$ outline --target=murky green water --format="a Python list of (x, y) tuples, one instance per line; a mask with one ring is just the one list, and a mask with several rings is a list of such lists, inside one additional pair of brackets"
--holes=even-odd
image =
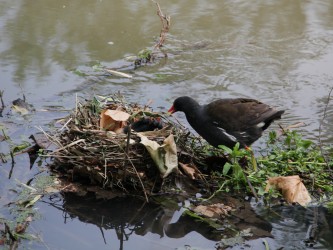
[[(333, 4), (332, 0), (314, 1), (247, 1), (243, 0), (231, 1), (224, 0), (206, 1), (160, 1), (161, 9), (172, 17), (172, 26), (165, 45), (169, 57), (154, 64), (134, 70), (132, 62), (126, 60), (126, 56), (135, 55), (145, 47), (152, 48), (159, 34), (161, 25), (153, 3), (147, 0), (126, 1), (64, 1), (37, 0), (33, 1), (1, 0), (0, 5), (0, 90), (4, 90), (4, 101), (7, 105), (24, 94), (28, 102), (34, 105), (37, 112), (24, 118), (8, 115), (8, 108), (0, 121), (12, 139), (18, 142), (36, 132), (35, 125), (47, 127), (74, 107), (76, 94), (89, 97), (93, 95), (120, 91), (131, 101), (143, 104), (152, 98), (156, 110), (167, 110), (175, 97), (189, 94), (204, 103), (216, 98), (231, 97), (248, 97), (258, 99), (287, 110), (281, 122), (284, 126), (303, 121), (307, 125), (301, 129), (308, 138), (317, 139), (319, 125), (325, 110), (329, 91), (333, 86)], [(114, 237), (105, 244), (97, 227), (74, 218), (68, 223), (63, 223), (62, 213), (41, 204), (41, 211), (45, 218), (36, 223), (35, 230), (40, 232), (52, 249), (70, 249), (75, 241), (80, 249), (90, 249), (90, 242), (97, 242), (101, 248), (119, 248), (115, 232), (111, 230), (105, 232), (106, 237)], [(142, 237), (134, 233), (124, 245), (124, 249), (130, 249), (140, 242), (145, 249), (166, 249), (182, 247), (187, 244), (212, 249), (215, 242), (207, 240), (199, 234), (189, 235), (177, 240), (163, 236), (163, 245), (153, 245), (161, 239), (151, 233)], [(0, 163), (0, 190), (7, 190), (8, 186), (15, 185), (15, 177), (23, 182), (31, 178), (34, 170), (29, 171), (28, 159), (23, 155), (18, 157), (11, 181), (7, 179), (10, 163)], [(96, 75), (91, 66), (99, 62), (111, 68), (131, 74), (134, 78), (128, 79), (114, 76)], [(327, 107), (326, 118), (323, 122), (322, 135), (324, 143), (332, 143), (333, 119), (332, 100)], [(4, 204), (14, 196), (4, 192), (0, 192), (0, 205)], [(74, 70), (86, 71), (90, 76), (83, 77), (75, 74)], [(1, 142), (0, 151), (8, 153), (8, 146)], [(51, 106), (60, 106), (56, 112), (45, 111)], [(277, 236), (276, 246), (283, 246), (283, 239)], [(61, 244), (58, 238), (53, 237), (57, 232), (63, 234)], [(318, 247), (328, 246), (324, 238)], [(295, 244), (302, 240), (302, 235), (295, 238)], [(81, 233), (87, 242), (82, 241)]]

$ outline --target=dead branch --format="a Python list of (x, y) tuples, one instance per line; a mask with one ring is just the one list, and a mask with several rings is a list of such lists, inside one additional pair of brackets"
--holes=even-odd
[[(160, 18), (162, 25), (162, 29), (161, 29), (159, 41), (157, 43), (154, 47), (154, 50), (157, 49), (161, 50), (161, 48), (163, 45), (166, 39), (166, 36), (170, 29), (171, 21), (171, 17), (164, 14), (163, 13), (159, 5), (156, 1), (152, 0), (152, 2), (156, 4), (157, 8), (157, 14)], [(164, 54), (166, 56), (167, 56), (165, 52)]]

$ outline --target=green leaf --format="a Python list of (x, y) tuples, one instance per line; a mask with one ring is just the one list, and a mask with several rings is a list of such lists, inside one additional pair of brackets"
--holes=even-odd
[(239, 151), (240, 144), (241, 143), (237, 142), (234, 147), (233, 150), (235, 152)]
[(222, 171), (223, 175), (227, 175), (232, 166), (232, 164), (231, 164), (227, 162), (227, 163), (224, 164), (223, 169), (223, 173)]
[(233, 150), (228, 147), (223, 145), (219, 145), (218, 147), (224, 151), (224, 152), (228, 154), (232, 154)]
[(26, 142), (21, 143), (23, 144), (17, 145), (14, 147), (13, 146), (12, 152), (15, 153), (23, 150), (29, 147), (30, 145), (30, 143)]
[(301, 144), (303, 148), (307, 149), (308, 148), (312, 145), (312, 141), (308, 140), (303, 140)]

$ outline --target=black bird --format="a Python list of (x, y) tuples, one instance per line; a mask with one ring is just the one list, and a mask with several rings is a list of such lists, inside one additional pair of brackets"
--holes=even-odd
[(178, 98), (174, 101), (173, 106), (167, 111), (171, 114), (178, 111), (184, 112), (187, 120), (194, 130), (206, 140), (210, 144), (215, 147), (222, 145), (233, 148), (236, 143), (239, 142), (241, 147), (247, 147), (261, 137), (263, 131), (268, 128), (273, 121), (281, 118), (281, 116), (284, 112), (284, 110), (277, 110), (257, 100), (244, 98), (230, 99), (220, 99), (212, 102), (206, 105), (201, 105), (189, 96), (183, 96)]

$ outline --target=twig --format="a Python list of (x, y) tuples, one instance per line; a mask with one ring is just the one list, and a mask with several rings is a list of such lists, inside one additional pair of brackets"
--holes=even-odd
[(1, 90), (0, 93), (0, 98), (2, 106), (3, 109), (5, 107), (3, 99), (4, 90)]
[(12, 164), (15, 164), (14, 155), (13, 151), (11, 149), (10, 154), (12, 160)]
[(127, 138), (126, 147), (126, 157), (128, 158), (129, 147), (130, 143), (131, 129), (131, 125), (129, 125), (128, 128)]
[(72, 119), (71, 117), (59, 130), (60, 131), (62, 131), (65, 127), (68, 128), (67, 126), (69, 122), (70, 123)]
[(246, 174), (244, 172), (244, 176), (247, 182), (250, 189), (256, 200), (257, 203), (259, 200), (258, 196), (257, 195), (255, 190)]
[(103, 187), (104, 189), (107, 183), (108, 183), (107, 170), (107, 160), (104, 156), (104, 176)]
[(143, 192), (145, 196), (147, 203), (149, 203), (149, 201), (145, 188), (140, 176), (135, 167), (131, 159), (128, 157), (128, 160), (131, 164), (135, 172), (139, 179), (140, 183), (142, 187)]
[(278, 138), (282, 135), (285, 135), (290, 129), (303, 127), (303, 126), (307, 125), (303, 122), (297, 122), (297, 123), (289, 125), (290, 126), (284, 127), (280, 124), (278, 124), (278, 125), (280, 129), (281, 130), (277, 130), (275, 131), (276, 133), (276, 138)]
[(127, 137), (126, 146), (125, 153), (125, 157), (123, 166), (124, 170), (122, 178), (123, 178), (124, 181), (126, 177), (126, 164), (128, 159), (129, 161), (129, 157), (128, 155), (130, 142), (131, 132), (131, 125), (129, 125), (128, 128)]
[(57, 139), (55, 136), (53, 137), (47, 133), (41, 128), (43, 127), (37, 126), (34, 127), (36, 128), (43, 133), (46, 138), (51, 142), (55, 144), (57, 144), (57, 146), (62, 147), (63, 147), (60, 141), (58, 140)]
[(73, 142), (63, 147), (53, 151), (52, 153), (54, 154), (58, 152), (66, 149), (81, 142), (83, 142), (84, 144), (85, 140), (86, 139), (80, 139), (78, 140)]
[[(162, 24), (162, 28), (160, 33), (160, 37), (158, 42), (155, 46), (154, 49), (160, 49), (163, 45), (166, 39), (166, 34), (169, 32), (171, 23), (171, 17), (163, 14), (159, 5), (156, 1), (152, 0), (152, 2), (156, 4), (157, 8), (157, 14), (160, 18)], [(166, 58), (167, 56), (167, 54), (163, 52), (165, 56)]]
[(105, 68), (107, 69), (104, 70), (111, 74), (122, 77), (128, 78), (132, 78), (134, 76), (121, 72), (110, 69)]
[(10, 152), (11, 159), (12, 159), (10, 172), (9, 173), (9, 177), (7, 178), (11, 179), (12, 173), (15, 165), (14, 154), (12, 150)]
[(4, 90), (1, 90), (0, 93), (0, 98), (2, 106), (0, 108), (0, 117), (2, 117), (2, 113), (4, 109), (5, 105), (4, 106), (3, 96)]
[(4, 153), (0, 153), (0, 158), (2, 162), (3, 163), (7, 163), (7, 160)]
[(15, 179), (15, 181), (25, 188), (29, 189), (31, 192), (37, 192), (37, 189), (33, 188), (34, 187), (29, 186), (17, 179)]
[(333, 90), (333, 86), (330, 90), (327, 100), (327, 102), (325, 106), (323, 117), (321, 121), (320, 120), (319, 129), (319, 146), (321, 153), (322, 157), (323, 155), (324, 160), (326, 163), (329, 169), (330, 169), (330, 165), (329, 167), (328, 161), (325, 156), (323, 150), (323, 146), (321, 138), (322, 126), (323, 123), (326, 118), (327, 110), (328, 106), (331, 96)]
[(203, 201), (207, 201), (210, 200), (216, 195), (220, 192), (222, 192), (224, 185), (225, 187), (226, 182), (223, 182), (223, 183), (219, 188), (218, 190), (214, 191), (214, 193), (209, 197), (205, 199), (203, 199)]

